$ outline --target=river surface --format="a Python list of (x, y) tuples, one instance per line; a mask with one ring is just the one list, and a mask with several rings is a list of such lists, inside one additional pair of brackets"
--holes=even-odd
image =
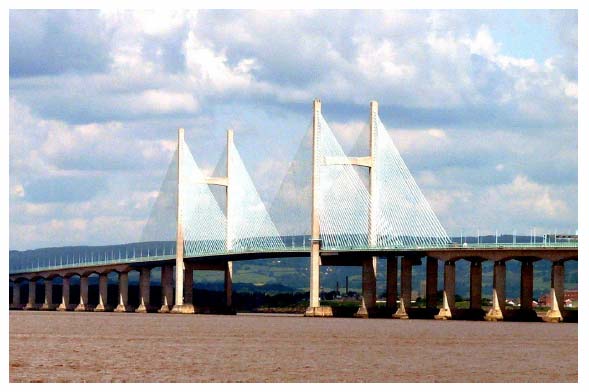
[(306, 318), (299, 316), (241, 314), (235, 316), (203, 315), (138, 314), (10, 311), (10, 330), (9, 377), (11, 382), (557, 382), (578, 382), (577, 324), (566, 324), (458, 321), (319, 318)]

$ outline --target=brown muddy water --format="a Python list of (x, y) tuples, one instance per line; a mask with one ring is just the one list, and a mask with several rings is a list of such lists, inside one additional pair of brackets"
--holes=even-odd
[(578, 382), (577, 324), (569, 324), (457, 321), (319, 318), (306, 318), (298, 316), (241, 314), (237, 316), (47, 312), (10, 311), (10, 333), (9, 376), (11, 382), (557, 382)]

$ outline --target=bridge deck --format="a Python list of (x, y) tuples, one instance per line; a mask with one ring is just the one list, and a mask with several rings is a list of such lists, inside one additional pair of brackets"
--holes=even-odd
[[(473, 259), (482, 260), (493, 260), (528, 259), (533, 261), (543, 259), (563, 261), (577, 259), (578, 255), (578, 244), (564, 243), (553, 243), (548, 245), (542, 244), (477, 244), (465, 246), (455, 245), (445, 247), (384, 249), (380, 248), (348, 249), (325, 249), (320, 252), (323, 265), (359, 265), (362, 259), (372, 256), (406, 256), (423, 257), (427, 256), (443, 260)], [(50, 272), (65, 272), (77, 270), (100, 269), (108, 269), (117, 270), (131, 265), (135, 268), (146, 265), (153, 267), (160, 266), (175, 262), (175, 254), (170, 255), (150, 256), (105, 260), (83, 261), (64, 264), (29, 266), (18, 269), (14, 268), (9, 273), (12, 279), (24, 274)], [(259, 250), (251, 250), (202, 255), (187, 255), (184, 261), (192, 263), (209, 263), (211, 269), (215, 269), (215, 264), (229, 261), (242, 261), (273, 258), (285, 258), (310, 257), (310, 247), (290, 248)], [(203, 270), (207, 267), (203, 264)]]

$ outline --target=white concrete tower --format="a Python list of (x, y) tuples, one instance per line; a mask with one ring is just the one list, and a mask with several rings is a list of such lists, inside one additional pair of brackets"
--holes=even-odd
[(176, 248), (175, 281), (175, 304), (171, 311), (173, 313), (194, 313), (194, 308), (192, 304), (184, 303), (185, 296), (184, 289), (184, 272), (185, 268), (184, 257), (184, 238), (183, 215), (182, 207), (183, 205), (183, 169), (183, 162), (185, 158), (184, 145), (184, 128), (178, 128), (178, 163), (177, 172), (178, 176), (177, 193), (177, 227)]
[(331, 307), (321, 307), (319, 299), (320, 289), (320, 273), (319, 269), (321, 264), (320, 251), (321, 246), (319, 214), (318, 208), (319, 204), (319, 181), (320, 177), (319, 172), (320, 167), (319, 154), (320, 132), (321, 102), (318, 98), (313, 101), (313, 120), (312, 143), (312, 178), (311, 189), (312, 195), (311, 218), (311, 244), (310, 267), (310, 299), (309, 306), (305, 314), (307, 316), (332, 316), (332, 311)]

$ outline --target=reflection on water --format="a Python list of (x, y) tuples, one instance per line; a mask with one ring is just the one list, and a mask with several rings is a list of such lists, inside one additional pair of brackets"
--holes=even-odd
[(497, 323), (458, 321), (363, 319), (316, 319), (297, 316), (239, 315), (233, 316), (90, 313), (26, 312), (10, 312), (10, 381), (89, 382), (235, 382), (555, 382), (577, 382), (577, 324), (519, 323)]

